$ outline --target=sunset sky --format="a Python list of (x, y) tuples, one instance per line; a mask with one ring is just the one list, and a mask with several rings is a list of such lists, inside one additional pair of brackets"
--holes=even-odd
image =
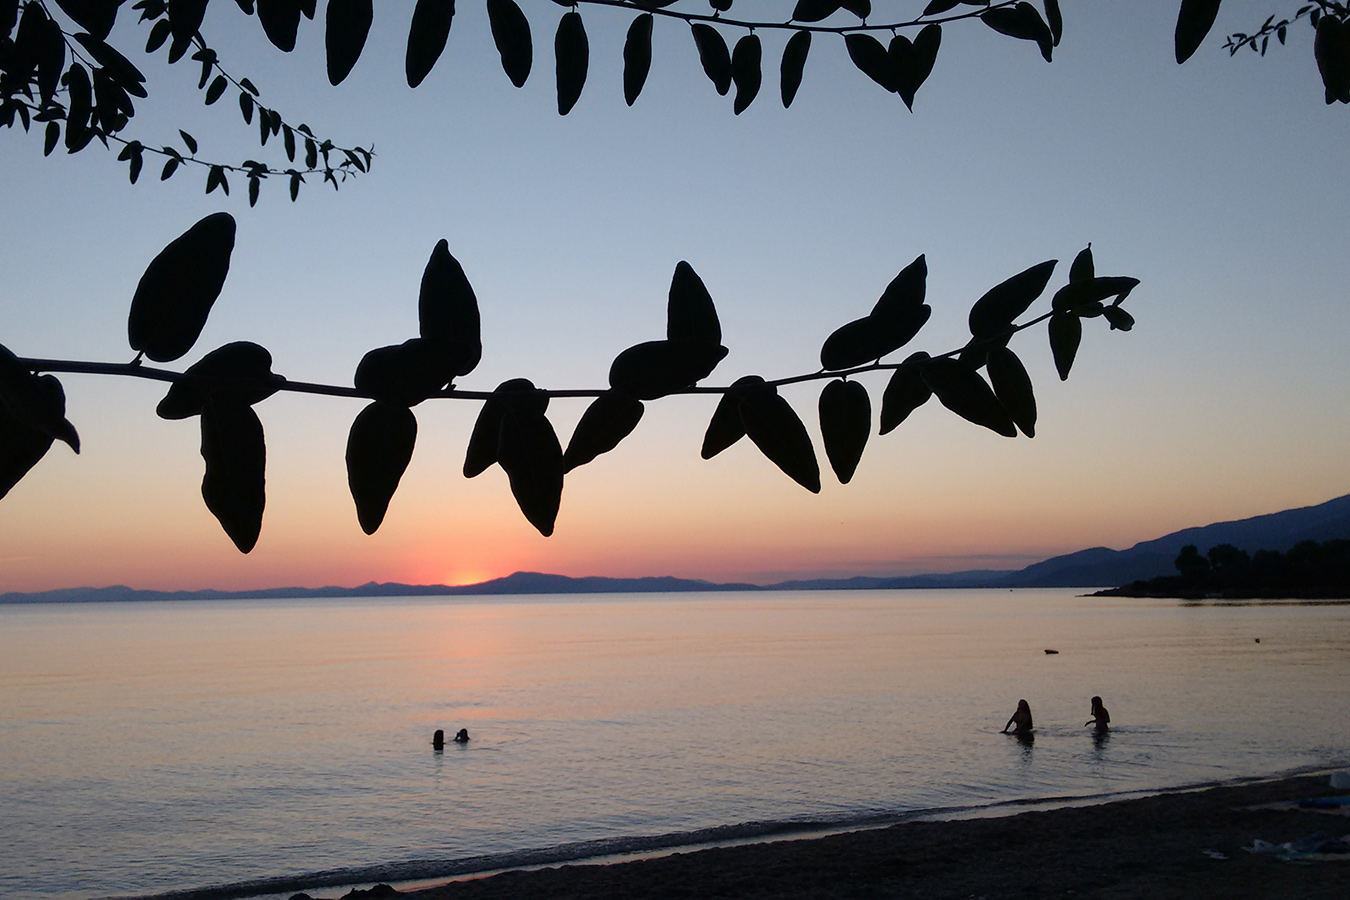
[[(556, 115), (551, 40), (562, 6), (527, 0), (535, 45), (534, 74), (519, 91), (502, 74), (482, 3), (461, 1), (445, 56), (416, 91), (403, 81), (404, 46), (412, 4), (378, 4), (369, 44), (351, 77), (336, 89), (324, 77), (322, 22), (303, 23), (297, 52), (283, 56), (232, 3), (212, 3), (203, 31), (230, 71), (256, 81), (265, 102), (341, 144), (375, 145), (374, 169), (335, 192), (313, 183), (292, 205), (281, 182), (267, 184), (255, 209), (237, 177), (230, 196), (203, 194), (204, 173), (186, 172), (162, 184), (153, 160), (135, 187), (112, 152), (43, 155), (40, 134), (0, 133), (0, 342), (21, 356), (127, 362), (126, 313), (139, 277), (159, 249), (208, 212), (230, 211), (240, 225), (230, 275), (201, 339), (179, 369), (225, 341), (254, 340), (272, 351), (274, 370), (294, 380), (348, 384), (363, 352), (417, 335), (417, 284), (433, 246), (444, 237), (474, 286), (482, 309), (484, 362), (458, 386), (484, 390), (515, 376), (548, 388), (604, 388), (611, 359), (628, 345), (664, 337), (666, 294), (676, 262), (687, 259), (713, 293), (730, 353), (706, 383), (724, 385), (745, 374), (781, 377), (817, 369), (820, 342), (840, 324), (866, 314), (895, 273), (925, 252), (932, 319), (910, 349), (944, 352), (965, 342), (969, 306), (992, 285), (1042, 259), (1060, 259), (1050, 291), (1064, 283), (1072, 256), (1091, 241), (1099, 273), (1142, 279), (1127, 305), (1139, 322), (1127, 335), (1090, 320), (1071, 379), (1058, 381), (1042, 329), (1014, 340), (1037, 386), (1037, 438), (1003, 439), (930, 403), (889, 436), (873, 436), (853, 483), (806, 493), (744, 441), (709, 462), (698, 457), (714, 397), (678, 397), (651, 403), (638, 430), (616, 450), (568, 476), (555, 535), (543, 539), (518, 511), (499, 467), (468, 481), (459, 472), (478, 403), (435, 401), (418, 406), (419, 446), (379, 533), (363, 535), (347, 490), (343, 452), (358, 400), (280, 394), (257, 406), (268, 437), (267, 510), (257, 549), (241, 556), (202, 504), (198, 422), (156, 418), (162, 385), (130, 379), (61, 375), (83, 453), (58, 445), (0, 504), (0, 592), (115, 583), (157, 589), (340, 585), (377, 581), (469, 583), (528, 569), (572, 575), (673, 575), (734, 581), (1015, 567), (1093, 545), (1121, 548), (1184, 527), (1310, 505), (1350, 492), (1348, 178), (1350, 107), (1325, 105), (1306, 23), (1291, 29), (1288, 46), (1230, 59), (1221, 39), (1297, 4), (1226, 4), (1210, 39), (1184, 67), (1173, 61), (1175, 3), (1064, 2), (1065, 39), (1048, 65), (1034, 47), (971, 22), (948, 26), (935, 69), (910, 112), (851, 65), (841, 40), (817, 36), (793, 108), (778, 101), (777, 66), (786, 33), (764, 32), (766, 86), (741, 117), (704, 76), (685, 24), (658, 19), (651, 78), (631, 110), (622, 99), (622, 44), (631, 13), (586, 7), (591, 77), (571, 115)], [(184, 127), (215, 157), (281, 159), (241, 122), (233, 95), (204, 108), (191, 64), (152, 63), (128, 5), (114, 36), (150, 80), (127, 136), (162, 145)], [(815, 412), (819, 381), (783, 390), (818, 441)], [(586, 402), (554, 400), (549, 414), (564, 443)], [(865, 378), (877, 411), (885, 375)], [(740, 15), (788, 4), (739, 2)], [(915, 15), (922, 1), (893, 5)]]

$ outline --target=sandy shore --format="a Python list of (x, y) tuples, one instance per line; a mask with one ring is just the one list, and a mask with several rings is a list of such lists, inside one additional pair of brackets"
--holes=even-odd
[(1350, 816), (1279, 806), (1279, 802), (1348, 792), (1331, 791), (1326, 776), (1307, 776), (1120, 801), (1087, 807), (1030, 812), (1003, 817), (944, 822), (912, 822), (881, 829), (818, 838), (699, 850), (654, 859), (599, 865), (576, 864), (531, 871), (510, 872), (397, 895), (381, 888), (347, 894), (354, 899), (385, 894), (422, 900), (495, 900), (499, 898), (689, 898), (700, 897), (825, 898), (900, 897), (1189, 897), (1350, 898), (1350, 858), (1292, 862), (1243, 850), (1258, 839), (1280, 844), (1320, 832), (1336, 837), (1350, 834)]

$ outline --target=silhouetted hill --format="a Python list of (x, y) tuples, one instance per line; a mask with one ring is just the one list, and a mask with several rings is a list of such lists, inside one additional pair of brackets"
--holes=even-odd
[(1053, 558), (994, 580), (989, 587), (1111, 587), (1175, 573), (1174, 561), (1182, 546), (1194, 543), (1203, 554), (1211, 547), (1226, 543), (1251, 552), (1261, 549), (1283, 551), (1304, 540), (1323, 541), (1350, 538), (1350, 494), (1322, 504), (1239, 520), (1189, 528), (1138, 544), (1124, 551), (1095, 548)]
[(162, 591), (138, 590), (125, 586), (71, 588), (32, 593), (0, 593), (0, 603), (49, 602), (106, 602), (223, 599), (228, 600), (297, 598), (346, 598), (465, 595), (566, 594), (659, 592), (694, 592), (760, 590), (759, 586), (740, 583), (720, 583), (671, 577), (611, 578), (593, 576), (580, 578), (529, 572), (517, 572), (508, 576), (473, 585), (452, 586), (370, 582), (356, 587), (331, 586), (318, 588), (287, 587), (240, 591), (201, 590), (197, 591)]

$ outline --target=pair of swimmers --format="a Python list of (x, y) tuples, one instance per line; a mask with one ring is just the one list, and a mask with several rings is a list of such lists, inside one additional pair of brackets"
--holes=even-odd
[[(1011, 733), (1015, 735), (1029, 735), (1033, 729), (1033, 722), (1029, 704), (1025, 699), (1020, 699), (1016, 709), (1000, 733)], [(1092, 725), (1098, 733), (1103, 733), (1109, 730), (1110, 717), (1100, 696), (1092, 696), (1091, 701), (1091, 717), (1084, 726)]]
[[(445, 745), (444, 731), (438, 728), (434, 733), (432, 743), (434, 749), (439, 750), (443, 749)], [(465, 744), (470, 740), (468, 732), (466, 728), (461, 728), (452, 740), (456, 743)]]

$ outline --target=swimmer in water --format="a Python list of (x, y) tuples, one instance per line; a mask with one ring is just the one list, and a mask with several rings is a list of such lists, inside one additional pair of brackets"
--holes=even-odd
[(1091, 699), (1091, 712), (1092, 718), (1085, 723), (1085, 727), (1089, 725), (1095, 726), (1095, 730), (1099, 733), (1109, 731), (1110, 714), (1104, 706), (1101, 696), (1093, 696)]
[(1032, 732), (1033, 726), (1032, 716), (1028, 702), (1024, 699), (1020, 699), (1016, 709), (1000, 733), (1009, 733), (1009, 728), (1012, 727), (1012, 733), (1016, 735), (1028, 735)]

